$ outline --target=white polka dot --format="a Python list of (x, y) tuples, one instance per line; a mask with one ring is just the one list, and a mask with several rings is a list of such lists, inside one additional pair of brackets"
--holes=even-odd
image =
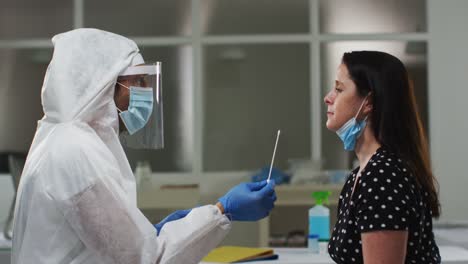
[(380, 215), (376, 214), (375, 213), (374, 218), (378, 219), (380, 217), (378, 216)]
[(385, 209), (386, 207), (386, 205), (384, 204), (380, 206), (382, 207), (380, 208)]
[(370, 170), (369, 173), (368, 171), (366, 175), (370, 175), (371, 174)]
[(390, 179), (386, 179), (387, 182), (390, 183), (391, 183), (391, 180)]
[(402, 188), (403, 188), (403, 185), (402, 184), (398, 184), (399, 187)]
[(388, 196), (387, 199), (391, 201), (393, 198), (390, 196)]
[(383, 222), (381, 225), (382, 228), (385, 228), (386, 226)]
[(370, 223), (369, 228), (372, 229), (373, 227), (372, 223), (371, 225)]
[(393, 172), (392, 171), (392, 176), (396, 176), (397, 175)]
[(387, 166), (391, 165), (389, 163), (385, 163), (386, 167)]
[(366, 185), (365, 181), (362, 185), (364, 188)]
[(400, 219), (404, 222), (406, 222), (406, 218), (402, 218)]
[(348, 239), (348, 243), (352, 244), (350, 243), (352, 243), (352, 239)]
[(369, 187), (368, 192), (372, 192), (372, 188), (370, 188)]
[(382, 186), (380, 189), (382, 191), (386, 190), (384, 189), (386, 188)]
[(391, 214), (389, 215), (388, 216), (389, 219), (393, 219), (393, 217)]
[(378, 164), (374, 162), (372, 165), (375, 166)]
[(374, 178), (373, 181), (376, 182), (379, 180), (376, 178)]
[(376, 201), (377, 200), (380, 198), (377, 196), (374, 197)]
[(380, 173), (384, 173), (384, 170), (382, 169), (379, 170)]

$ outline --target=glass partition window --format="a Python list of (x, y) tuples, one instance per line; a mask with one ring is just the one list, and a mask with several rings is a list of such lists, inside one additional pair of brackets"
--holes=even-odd
[(41, 89), (45, 73), (52, 54), (51, 49), (0, 49), (0, 122), (1, 126), (0, 135), (0, 152), (5, 151), (27, 152), (33, 139), (36, 129), (37, 123), (43, 116), (41, 101)]
[(205, 48), (204, 69), (205, 91), (204, 128), (204, 169), (208, 171), (241, 170), (257, 169), (270, 163), (277, 130), (281, 128), (281, 134), (278, 146), (275, 165), (286, 170), (288, 159), (299, 158), (309, 158), (311, 149), (310, 136), (310, 102), (309, 79), (309, 44), (275, 44), (273, 45), (229, 45), (209, 46)]
[(427, 32), (426, 11), (426, 0), (420, 0), (348, 0), (344, 1), (340, 0), (320, 0), (320, 31), (324, 33), (396, 33)]
[[(349, 169), (353, 162), (353, 155), (345, 152), (337, 136), (325, 128), (325, 109), (322, 98), (333, 83), (334, 74), (344, 51), (373, 49), (388, 52), (400, 58), (407, 66), (413, 82), (424, 125), (428, 129), (427, 92), (427, 44), (430, 38), (427, 26), (427, 0), (234, 0), (137, 0), (133, 1), (123, 0), (45, 0), (41, 1), (5, 0), (0, 3), (0, 98), (0, 124), (6, 124), (0, 132), (0, 149), (27, 151), (36, 127), (36, 121), (42, 117), (40, 91), (45, 71), (52, 55), (52, 42), (46, 41), (56, 34), (80, 27), (95, 27), (135, 39), (146, 61), (163, 61), (165, 149), (150, 151), (126, 149), (132, 168), (139, 161), (148, 160), (153, 171), (198, 175), (211, 172), (255, 170), (270, 163), (277, 129), (282, 129), (275, 165), (284, 170), (290, 168), (290, 161), (312, 159), (326, 169)], [(19, 98), (26, 100), (28, 106), (23, 108)], [(28, 78), (21, 78), (20, 73), (28, 72)], [(19, 115), (8, 116), (13, 111)]]
[(201, 0), (201, 17), (200, 26), (203, 33), (209, 35), (255, 34), (274, 34), (297, 33), (307, 33), (309, 30), (309, 0), (277, 0), (273, 1), (267, 0)]
[(16, 39), (39, 38), (50, 38), (58, 33), (73, 29), (73, 1), (53, 0), (30, 1), (26, 0), (2, 0), (0, 3), (0, 40), (5, 39)]
[(102, 0), (96, 1), (90, 0), (86, 0), (84, 6), (84, 23), (86, 27), (94, 27), (120, 34), (127, 36), (184, 36), (192, 34), (191, 1), (181, 0), (166, 0), (162, 1), (136, 0), (131, 1), (125, 0)]

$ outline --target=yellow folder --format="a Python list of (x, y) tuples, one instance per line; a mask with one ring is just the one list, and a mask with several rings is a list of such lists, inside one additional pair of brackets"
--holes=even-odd
[(265, 259), (269, 259), (275, 257), (277, 258), (272, 249), (264, 248), (255, 248), (232, 246), (222, 246), (224, 247), (219, 247), (211, 251), (202, 261), (207, 262), (231, 263), (256, 260)]

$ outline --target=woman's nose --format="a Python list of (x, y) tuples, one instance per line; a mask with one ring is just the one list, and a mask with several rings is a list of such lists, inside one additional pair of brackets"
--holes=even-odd
[(332, 104), (331, 93), (331, 91), (325, 95), (324, 100), (325, 104), (329, 105)]

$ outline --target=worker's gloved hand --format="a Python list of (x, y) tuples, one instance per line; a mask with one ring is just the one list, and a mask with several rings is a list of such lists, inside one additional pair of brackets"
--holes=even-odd
[(274, 189), (275, 183), (271, 179), (268, 185), (266, 181), (247, 183), (242, 183), (234, 187), (226, 194), (218, 200), (224, 208), (224, 212), (231, 220), (240, 221), (256, 221), (268, 216), (271, 210), (274, 206), (274, 202), (276, 201), (276, 194)]
[(193, 209), (187, 209), (185, 210), (180, 210), (176, 211), (169, 215), (160, 222), (159, 223), (154, 225), (157, 231), (157, 234), (158, 236), (161, 230), (164, 225), (165, 224), (169, 222), (183, 218)]

